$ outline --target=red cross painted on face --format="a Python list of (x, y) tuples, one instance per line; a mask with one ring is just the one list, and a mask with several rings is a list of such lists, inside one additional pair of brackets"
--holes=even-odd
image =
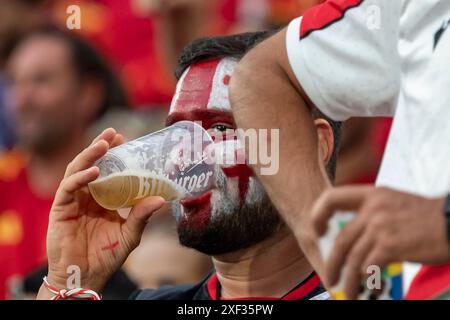
[(234, 178), (237, 177), (238, 179), (238, 183), (240, 200), (243, 201), (245, 198), (248, 189), (250, 177), (254, 176), (253, 175), (253, 171), (247, 165), (243, 164), (240, 164), (229, 167), (226, 167), (222, 168), (223, 171), (226, 176), (230, 178)]

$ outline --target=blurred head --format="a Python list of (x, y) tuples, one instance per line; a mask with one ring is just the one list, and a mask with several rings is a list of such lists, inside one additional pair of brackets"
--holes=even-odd
[(46, 0), (2, 0), (0, 3), (0, 68), (14, 46), (21, 36), (41, 24), (45, 16), (44, 9)]
[(16, 122), (17, 135), (22, 146), (26, 147), (30, 152), (39, 153), (51, 152), (63, 145), (76, 135), (81, 136), (90, 124), (101, 116), (111, 107), (127, 105), (125, 94), (112, 73), (98, 53), (88, 44), (74, 35), (67, 34), (61, 31), (49, 28), (33, 32), (21, 41), (12, 53), (8, 65), (8, 73), (10, 80), (10, 98)]
[[(284, 224), (261, 184), (247, 165), (235, 165), (233, 166), (222, 166), (215, 177), (217, 188), (196, 198), (184, 200), (173, 205), (173, 211), (178, 223), (178, 233), (181, 244), (193, 248), (210, 255), (219, 255), (250, 247), (274, 235)], [(224, 132), (228, 129), (236, 129), (228, 98), (228, 83), (239, 60), (248, 50), (268, 36), (267, 32), (261, 32), (197, 40), (187, 47), (181, 55), (176, 72), (178, 83), (167, 121), (167, 126), (181, 120), (200, 121), (205, 129), (212, 133)], [(314, 113), (319, 140), (319, 150), (330, 174), (330, 178), (334, 177), (336, 154), (335, 142), (338, 138), (340, 125), (320, 116), (317, 109)]]

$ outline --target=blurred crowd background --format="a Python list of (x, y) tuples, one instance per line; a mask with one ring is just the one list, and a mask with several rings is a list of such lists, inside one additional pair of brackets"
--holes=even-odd
[[(98, 133), (110, 126), (132, 139), (163, 127), (175, 86), (173, 70), (179, 53), (184, 46), (194, 39), (201, 37), (280, 28), (312, 6), (324, 1), (319, 0), (35, 0), (0, 0), (0, 299), (21, 299), (33, 297), (39, 287), (46, 272), (45, 240), (48, 215), (52, 200), (67, 164)], [(130, 256), (123, 269), (114, 277), (104, 293), (105, 298), (125, 298), (137, 287), (156, 288), (164, 284), (192, 283), (200, 280), (210, 271), (211, 265), (209, 258), (179, 245), (173, 220), (167, 207), (154, 216), (139, 248)], [(380, 163), (390, 126), (390, 119), (353, 119), (345, 124), (337, 174), (337, 183), (373, 183)], [(81, 9), (81, 30), (68, 30), (66, 24), (69, 14), (66, 8), (77, 4)]]

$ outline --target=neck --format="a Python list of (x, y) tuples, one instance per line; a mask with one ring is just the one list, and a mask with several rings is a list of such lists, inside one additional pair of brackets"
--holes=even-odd
[(50, 198), (54, 196), (59, 184), (63, 177), (68, 164), (85, 146), (86, 139), (79, 136), (76, 138), (68, 139), (64, 145), (50, 152), (42, 153), (31, 153), (27, 168), (27, 174), (30, 187), (34, 194), (44, 198)]
[(222, 287), (221, 296), (225, 298), (266, 297), (280, 298), (309, 276), (313, 270), (311, 266), (298, 245), (293, 234), (284, 226), (279, 232), (269, 239), (250, 248), (229, 254), (214, 257), (213, 260), (218, 279)]

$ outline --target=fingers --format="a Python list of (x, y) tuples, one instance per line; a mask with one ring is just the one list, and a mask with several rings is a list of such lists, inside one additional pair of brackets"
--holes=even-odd
[(315, 203), (312, 210), (313, 226), (318, 235), (321, 236), (326, 232), (329, 218), (338, 210), (352, 210), (356, 211), (362, 204), (367, 194), (372, 188), (368, 186), (350, 186), (346, 187), (342, 187), (331, 189), (323, 193)]
[(111, 128), (107, 128), (92, 141), (91, 145), (93, 145), (99, 141), (102, 140), (108, 141), (106, 142), (111, 143), (114, 139), (116, 135), (116, 133), (115, 129)]
[(89, 183), (93, 181), (98, 177), (99, 173), (99, 167), (92, 167), (78, 172), (64, 179), (61, 183), (56, 194), (54, 203), (57, 205), (63, 205), (69, 203), (73, 201), (74, 193), (78, 190), (84, 187)]
[(388, 264), (393, 262), (393, 259), (383, 250), (381, 248), (375, 247), (367, 254), (366, 258), (362, 264), (361, 263), (363, 270), (367, 270), (370, 266), (375, 266), (380, 268), (380, 270), (381, 270), (387, 266)]
[(165, 201), (162, 197), (148, 197), (139, 202), (138, 204), (133, 207), (124, 225), (133, 241), (139, 242), (140, 238), (149, 218), (153, 215), (153, 213), (159, 209), (164, 205)]
[(78, 172), (86, 169), (93, 166), (95, 162), (105, 155), (109, 148), (109, 143), (104, 140), (100, 140), (94, 144), (89, 146), (76, 156), (73, 161), (69, 164), (66, 170), (65, 177), (66, 178)]
[(66, 170), (65, 177), (67, 177), (79, 171), (86, 169), (90, 167), (98, 160), (105, 155), (109, 148), (122, 144), (125, 140), (122, 135), (116, 133), (114, 129), (110, 128), (105, 130), (97, 137), (93, 141), (90, 145), (74, 158), (74, 159), (68, 166)]
[(335, 285), (339, 280), (340, 275), (343, 267), (347, 260), (348, 254), (356, 242), (359, 237), (363, 234), (364, 228), (364, 224), (360, 217), (356, 217), (351, 221), (350, 221), (340, 233), (336, 239), (336, 240), (327, 262), (325, 272), (326, 270), (327, 283), (331, 286)]
[(345, 282), (344, 290), (348, 299), (352, 300), (357, 299), (360, 292), (362, 282), (365, 278), (365, 272), (361, 267), (368, 254), (373, 246), (373, 238), (369, 235), (365, 235), (359, 240), (350, 252), (348, 256), (346, 267)]
[(126, 142), (125, 138), (120, 134), (116, 134), (114, 139), (110, 145), (110, 148), (113, 148), (123, 144)]

